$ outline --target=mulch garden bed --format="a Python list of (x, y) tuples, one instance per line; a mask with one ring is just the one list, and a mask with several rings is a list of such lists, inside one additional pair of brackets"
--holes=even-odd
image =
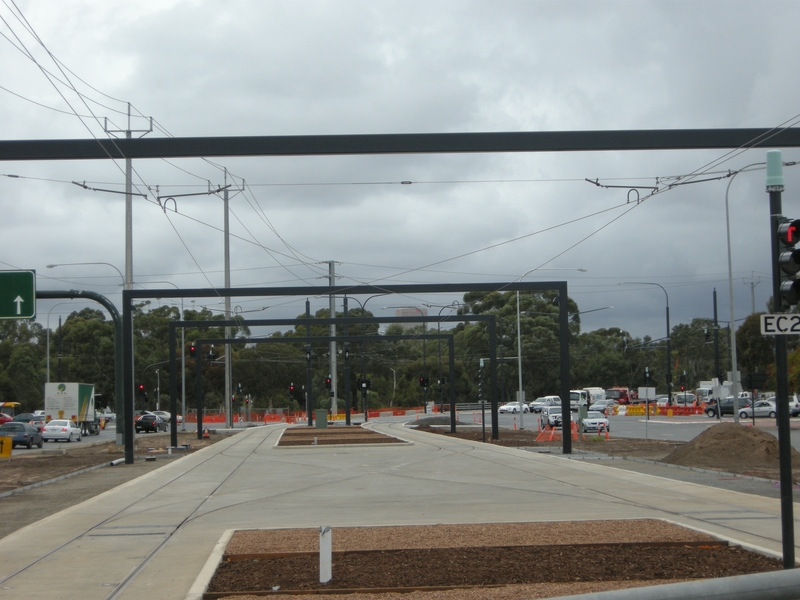
[(339, 552), (333, 554), (333, 579), (326, 584), (319, 584), (319, 554), (313, 552), (284, 555), (228, 557), (219, 567), (207, 590), (205, 598), (220, 598), (232, 592), (306, 592), (319, 590), (402, 591), (467, 587), (481, 587), (560, 582), (629, 581), (648, 581), (713, 578), (780, 570), (782, 561), (750, 552), (723, 542), (675, 542), (667, 544), (636, 543), (627, 545), (583, 544), (579, 545), (445, 548), (432, 548)]
[(326, 429), (319, 429), (304, 427), (294, 427), (285, 429), (279, 441), (278, 446), (301, 446), (324, 445), (357, 444), (408, 443), (402, 440), (358, 426), (334, 426)]

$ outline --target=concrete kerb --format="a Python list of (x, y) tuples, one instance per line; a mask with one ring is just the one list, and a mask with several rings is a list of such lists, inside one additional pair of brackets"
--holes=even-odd
[(204, 594), (222, 559), (229, 541), (237, 530), (235, 529), (227, 529), (223, 534), (214, 547), (206, 562), (191, 587), (184, 600), (202, 600)]

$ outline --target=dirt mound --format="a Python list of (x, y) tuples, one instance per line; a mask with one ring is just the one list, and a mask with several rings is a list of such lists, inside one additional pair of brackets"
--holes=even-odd
[[(717, 469), (741, 472), (741, 468), (750, 469), (755, 473), (768, 474), (777, 473), (779, 466), (779, 456), (778, 441), (775, 436), (758, 428), (734, 423), (723, 423), (711, 427), (691, 441), (681, 446), (664, 458), (663, 462), (679, 465)], [(800, 453), (792, 447), (792, 461), (795, 474), (794, 479), (798, 480), (800, 461)]]

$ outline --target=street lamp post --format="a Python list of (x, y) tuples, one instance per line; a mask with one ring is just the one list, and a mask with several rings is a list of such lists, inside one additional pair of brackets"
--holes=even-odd
[[(520, 429), (524, 429), (523, 413), (524, 415), (523, 403), (522, 359), (521, 328), (520, 294), (518, 289), (516, 292), (517, 310), (517, 341), (518, 351), (517, 355), (518, 363), (518, 401), (520, 404)], [(529, 270), (522, 274), (516, 281), (519, 282), (529, 274), (535, 271), (546, 270), (574, 270), (585, 273), (588, 269), (580, 268), (550, 269), (542, 269), (538, 267)]]
[(734, 400), (734, 422), (739, 423), (739, 405), (738, 382), (739, 384), (736, 340), (733, 281), (732, 268), (731, 235), (729, 205), (729, 191), (734, 179), (738, 174), (747, 170), (748, 168), (764, 164), (762, 163), (753, 163), (734, 173), (731, 177), (726, 188), (725, 199), (726, 224), (727, 240), (727, 251), (728, 269), (730, 321), (731, 369), (732, 393)]
[(667, 388), (667, 393), (669, 397), (669, 402), (672, 403), (672, 384), (671, 361), (670, 321), (669, 302), (668, 294), (665, 288), (660, 284), (652, 282), (621, 282), (621, 285), (651, 285), (659, 287), (665, 293), (666, 301), (666, 373), (665, 377)]
[[(423, 339), (423, 408), (424, 414), (427, 414), (427, 394), (428, 386), (424, 384), (424, 380), (427, 378), (426, 357), (426, 339)], [(418, 311), (422, 317), (427, 316), (419, 307), (407, 305), (409, 306), (387, 306), (382, 308), (387, 309), (412, 309)], [(423, 321), (423, 336), (427, 333), (426, 321)]]
[[(181, 327), (181, 360), (182, 382), (181, 387), (182, 399), (181, 412), (182, 410), (181, 430), (185, 432), (186, 414), (186, 397), (185, 393), (186, 389), (185, 376), (185, 327)], [(167, 284), (179, 289), (180, 289), (177, 285), (172, 282), (166, 281), (150, 281), (149, 283)], [(184, 298), (181, 296), (181, 308), (180, 319), (183, 320), (185, 315), (184, 306)], [(191, 303), (195, 303), (193, 299)]]
[[(367, 390), (364, 386), (366, 366), (366, 358), (365, 347), (366, 341), (362, 345), (362, 373), (360, 378), (362, 382), (361, 386), (364, 409), (364, 421), (368, 422)], [(369, 297), (362, 303), (354, 297), (349, 297), (358, 303), (362, 312), (361, 316), (365, 318), (365, 308), (367, 303), (373, 298), (385, 295), (385, 293), (381, 294), (377, 294)], [(349, 316), (348, 314), (349, 310), (345, 309), (345, 317)], [(346, 295), (345, 300), (345, 307), (348, 298)], [(349, 420), (349, 412), (347, 417)]]
[[(441, 339), (437, 340), (438, 350), (438, 361), (439, 371), (438, 386), (440, 398), (440, 413), (444, 413), (443, 390), (442, 382), (443, 378), (443, 372), (441, 350)], [(439, 311), (438, 316), (440, 318), (444, 309), (456, 309), (462, 304), (457, 301), (453, 301), (451, 304), (442, 306)], [(441, 334), (441, 320), (437, 320), (437, 334)], [(430, 307), (433, 305), (428, 305), (426, 306)], [(451, 381), (449, 385), (453, 385)]]
[[(125, 427), (133, 427), (132, 419), (133, 415), (126, 415), (124, 408), (116, 404), (116, 401), (123, 401), (124, 391), (123, 377), (124, 379), (122, 336), (121, 324), (115, 324), (114, 341), (115, 366), (115, 405), (117, 417), (116, 440), (116, 445), (123, 445)], [(55, 268), (63, 266), (104, 265), (111, 267), (120, 275), (122, 281), (122, 285), (125, 286), (126, 280), (119, 269), (112, 264), (107, 262), (84, 262), (80, 263), (63, 263), (46, 265), (46, 268)]]

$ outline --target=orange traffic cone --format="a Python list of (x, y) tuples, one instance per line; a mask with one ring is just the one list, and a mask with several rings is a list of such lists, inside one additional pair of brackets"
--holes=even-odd
[(203, 439), (207, 439), (210, 437), (209, 434), (208, 427), (204, 428), (202, 437)]

